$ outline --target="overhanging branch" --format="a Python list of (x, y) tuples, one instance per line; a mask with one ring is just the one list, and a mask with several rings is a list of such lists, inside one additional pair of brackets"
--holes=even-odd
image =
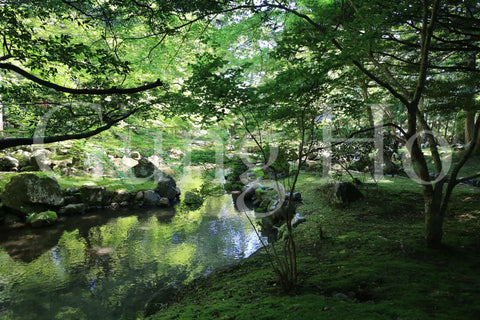
[(130, 88), (118, 88), (114, 87), (107, 89), (80, 89), (70, 88), (58, 85), (54, 83), (44, 80), (34, 75), (19, 67), (9, 63), (0, 63), (0, 69), (9, 70), (15, 72), (36, 83), (49, 88), (62, 92), (74, 94), (85, 95), (100, 95), (123, 94), (130, 94), (137, 93), (145, 91), (165, 85), (158, 78), (157, 81), (142, 86)]
[(93, 130), (86, 132), (75, 134), (70, 134), (54, 136), (46, 137), (15, 138), (9, 138), (0, 140), (0, 150), (4, 149), (23, 145), (44, 144), (77, 139), (88, 138), (98, 134), (109, 129), (116, 124), (121, 121), (127, 118), (139, 110), (138, 108), (137, 108), (118, 118), (110, 121), (106, 124)]

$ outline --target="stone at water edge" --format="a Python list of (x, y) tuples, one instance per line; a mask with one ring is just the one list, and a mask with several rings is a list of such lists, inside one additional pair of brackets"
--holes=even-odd
[(161, 199), (160, 195), (153, 190), (146, 190), (144, 193), (144, 195), (143, 200), (145, 205), (158, 205), (161, 200)]
[(165, 197), (169, 199), (169, 200), (173, 200), (179, 196), (180, 194), (180, 190), (178, 189), (176, 185), (176, 181), (169, 175), (159, 170), (155, 173), (155, 179), (158, 183), (157, 182), (157, 187), (155, 190), (161, 197)]
[(87, 207), (92, 206), (107, 206), (111, 204), (112, 193), (107, 190), (105, 186), (83, 186), (78, 189), (78, 192), (82, 201)]
[(40, 227), (47, 226), (52, 224), (56, 222), (57, 218), (57, 216), (56, 212), (50, 210), (38, 213), (33, 213), (27, 216), (26, 222), (35, 228)]
[(52, 208), (61, 206), (64, 202), (63, 191), (56, 180), (53, 178), (47, 177), (41, 178), (33, 174), (20, 174), (11, 178), (11, 179), (5, 186), (2, 196), (3, 204), (7, 207), (26, 216), (31, 213), (36, 213), (51, 209)]
[(61, 208), (58, 213), (61, 215), (84, 214), (82, 213), (85, 213), (86, 207), (84, 203), (78, 203), (74, 204), (69, 204)]

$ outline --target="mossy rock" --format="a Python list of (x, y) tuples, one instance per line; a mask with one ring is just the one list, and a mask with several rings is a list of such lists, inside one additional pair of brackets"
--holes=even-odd
[(33, 213), (37, 213), (51, 209), (53, 207), (60, 207), (64, 202), (63, 191), (56, 180), (53, 178), (47, 177), (41, 178), (34, 174), (20, 174), (12, 177), (6, 185), (2, 197), (5, 206), (19, 213), (23, 216)]
[(32, 226), (33, 227), (41, 227), (51, 225), (56, 222), (57, 218), (57, 216), (56, 212), (49, 210), (46, 211), (38, 213), (33, 213), (27, 216), (26, 222)]
[(364, 198), (363, 194), (359, 191), (353, 183), (349, 182), (337, 182), (325, 185), (322, 189), (322, 192), (326, 197), (329, 204), (334, 207), (345, 207), (349, 205), (353, 202), (357, 201)]

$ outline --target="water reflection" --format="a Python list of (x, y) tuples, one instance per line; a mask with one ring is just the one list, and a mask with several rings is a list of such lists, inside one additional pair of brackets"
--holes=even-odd
[[(230, 195), (207, 199), (203, 207), (195, 211), (178, 211), (174, 216), (172, 211), (158, 210), (110, 212), (100, 212), (89, 219), (75, 217), (54, 228), (47, 230), (22, 230), (15, 236), (3, 237), (0, 253), (0, 319), (133, 319), (156, 289), (174, 281), (184, 282), (209, 272), (218, 267), (248, 256), (260, 247), (260, 243), (244, 214), (236, 212)], [(15, 248), (22, 248), (23, 252), (15, 252)]]

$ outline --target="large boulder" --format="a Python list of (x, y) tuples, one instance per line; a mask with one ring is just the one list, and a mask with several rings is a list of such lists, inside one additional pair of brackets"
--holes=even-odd
[(5, 206), (18, 212), (25, 216), (32, 213), (37, 213), (45, 211), (51, 208), (55, 208), (60, 206), (63, 204), (64, 200), (63, 192), (57, 181), (53, 178), (47, 177), (41, 178), (33, 174), (21, 174), (11, 178), (5, 187), (2, 197), (3, 203)]
[(1, 156), (0, 157), (0, 171), (17, 171), (19, 166), (19, 161), (16, 159), (12, 157), (4, 155), (3, 155)]
[(157, 184), (157, 188), (154, 190), (162, 197), (168, 198), (169, 200), (173, 200), (177, 198), (180, 194), (180, 190), (178, 189), (176, 185), (176, 181), (169, 175), (159, 170), (155, 173), (155, 178), (158, 183)]
[(157, 169), (157, 168), (151, 161), (146, 158), (141, 158), (143, 159), (140, 159), (137, 165), (132, 168), (134, 173), (135, 177), (140, 178), (147, 178), (152, 177), (153, 179), (153, 175)]

